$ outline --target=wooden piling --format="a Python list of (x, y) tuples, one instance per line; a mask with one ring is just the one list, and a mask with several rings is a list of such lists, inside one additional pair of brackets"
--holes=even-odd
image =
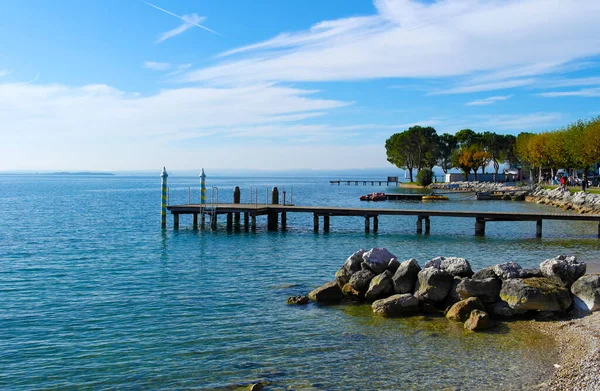
[(179, 224), (180, 220), (179, 218), (179, 214), (173, 214), (174, 220), (174, 229), (179, 229)]
[(211, 214), (211, 218), (210, 223), (212, 231), (217, 229), (217, 222), (218, 216), (215, 212), (214, 214)]
[(478, 236), (484, 236), (485, 234), (485, 219), (481, 218), (476, 218), (475, 227), (475, 235)]
[(328, 215), (324, 215), (323, 218), (323, 228), (324, 232), (329, 232), (330, 226), (330, 216)]
[(286, 212), (282, 212), (281, 215), (281, 226), (282, 230), (286, 230), (287, 226), (287, 216)]
[(278, 227), (278, 213), (276, 212), (270, 212), (267, 214), (267, 218), (268, 222), (267, 223), (269, 232), (270, 231), (277, 231)]
[(233, 213), (227, 213), (227, 230), (231, 230), (233, 226)]
[(542, 220), (537, 220), (536, 223), (536, 237), (541, 238), (542, 236)]
[(425, 222), (425, 233), (428, 234), (430, 233), (430, 220), (429, 216), (425, 216), (424, 218)]
[(365, 233), (369, 233), (370, 231), (370, 218), (369, 216), (365, 216)]
[(319, 219), (317, 214), (315, 213), (313, 216), (314, 233), (319, 231)]
[(422, 216), (418, 216), (417, 222), (416, 225), (416, 230), (417, 234), (421, 234), (423, 229), (422, 218), (423, 220)]
[(378, 232), (378, 215), (374, 215), (376, 216), (373, 216), (373, 232), (376, 233)]
[(193, 229), (198, 229), (198, 213), (194, 213), (193, 216)]
[(248, 229), (249, 225), (249, 216), (248, 212), (244, 212), (243, 214), (244, 222), (244, 228), (247, 229)]
[(256, 231), (256, 215), (252, 215), (251, 218), (251, 227), (252, 231)]

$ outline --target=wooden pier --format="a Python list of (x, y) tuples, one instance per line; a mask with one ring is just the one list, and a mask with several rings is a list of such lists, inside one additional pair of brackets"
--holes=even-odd
[(347, 185), (351, 185), (353, 184), (356, 186), (361, 185), (366, 186), (369, 184), (372, 186), (378, 185), (381, 186), (385, 183), (386, 187), (391, 183), (397, 186), (401, 183), (396, 175), (392, 177), (387, 177), (386, 180), (377, 179), (375, 180), (369, 179), (371, 180), (359, 179), (347, 179), (329, 180), (330, 184), (336, 185), (340, 185), (343, 183)]
[(369, 208), (310, 206), (306, 206), (271, 204), (247, 204), (235, 203), (233, 204), (215, 204), (202, 206), (198, 204), (174, 205), (166, 207), (173, 214), (175, 230), (179, 228), (179, 215), (193, 215), (193, 226), (198, 229), (198, 216), (209, 216), (210, 227), (216, 230), (218, 215), (226, 215), (227, 229), (232, 229), (234, 217), (236, 222), (240, 222), (240, 214), (243, 214), (243, 224), (246, 229), (256, 230), (256, 217), (266, 215), (268, 220), (267, 227), (269, 231), (275, 231), (281, 228), (286, 229), (288, 213), (306, 213), (313, 214), (314, 231), (318, 233), (321, 217), (323, 222), (323, 231), (328, 232), (330, 225), (330, 218), (336, 216), (356, 216), (364, 218), (364, 232), (378, 232), (379, 226), (379, 216), (416, 216), (416, 233), (429, 233), (431, 228), (430, 217), (447, 217), (470, 218), (475, 220), (474, 232), (478, 236), (485, 235), (486, 222), (503, 221), (536, 221), (536, 236), (541, 238), (543, 221), (548, 220), (579, 221), (590, 221), (598, 223), (598, 235), (600, 239), (600, 215), (580, 215), (557, 213), (486, 212), (474, 211), (457, 211)]

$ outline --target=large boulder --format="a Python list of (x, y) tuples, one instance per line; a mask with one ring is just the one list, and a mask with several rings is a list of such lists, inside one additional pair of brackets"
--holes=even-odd
[(520, 274), (520, 278), (525, 278), (540, 277), (544, 277), (544, 276), (539, 268), (525, 268), (523, 269), (522, 269)]
[(526, 279), (516, 278), (503, 281), (500, 293), (500, 298), (508, 304), (511, 308), (519, 310), (556, 311), (564, 311), (568, 309), (572, 302), (570, 294), (566, 287), (565, 287), (555, 280), (547, 278), (528, 278)]
[(454, 276), (465, 277), (470, 277), (474, 274), (469, 263), (466, 259), (462, 258), (452, 257), (437, 257), (427, 262), (424, 266), (425, 268), (430, 267), (446, 271), (448, 273)]
[(346, 285), (350, 286), (354, 290), (360, 293), (360, 295), (364, 295), (368, 289), (371, 281), (375, 276), (373, 272), (369, 270), (364, 269), (357, 272), (352, 275), (349, 281)]
[(395, 258), (393, 258), (389, 261), (387, 269), (394, 273), (396, 272), (400, 265), (400, 262)]
[(475, 309), (471, 313), (468, 319), (465, 321), (464, 326), (465, 329), (473, 331), (487, 329), (491, 328), (493, 325), (493, 323), (489, 316), (486, 312), (481, 310)]
[(336, 273), (335, 275), (335, 279), (340, 289), (343, 288), (344, 285), (348, 283), (350, 279), (352, 274), (345, 267), (341, 267)]
[(418, 284), (415, 293), (415, 297), (421, 301), (436, 303), (442, 302), (448, 294), (453, 282), (453, 276), (449, 273), (440, 269), (432, 267), (427, 267), (418, 272)]
[(309, 299), (316, 302), (324, 304), (336, 304), (340, 303), (344, 296), (336, 282), (337, 281), (332, 281), (312, 291), (308, 295)]
[(459, 295), (457, 290), (458, 286), (462, 280), (466, 278), (467, 277), (462, 277), (454, 276), (451, 288), (445, 300), (445, 305), (450, 306), (459, 301), (462, 300)]
[(522, 268), (518, 263), (511, 262), (500, 264), (493, 266), (494, 272), (498, 278), (504, 280), (508, 279), (521, 278)]
[(575, 256), (558, 255), (557, 257), (543, 261), (540, 265), (540, 270), (545, 277), (556, 279), (566, 286), (569, 287), (578, 279), (585, 274), (586, 268), (586, 262), (578, 262)]
[(486, 304), (487, 311), (492, 317), (497, 318), (509, 318), (520, 315), (525, 314), (528, 310), (517, 310), (510, 307), (504, 300), (499, 300), (495, 302), (490, 304)]
[(469, 298), (456, 303), (450, 308), (446, 314), (446, 318), (450, 320), (464, 322), (469, 318), (471, 311), (476, 309), (480, 310), (485, 311), (485, 308), (482, 302), (478, 298), (474, 297)]
[(584, 275), (574, 282), (570, 289), (573, 296), (574, 306), (578, 309), (586, 311), (596, 311), (600, 310), (600, 274), (591, 274), (589, 275)]
[(360, 270), (361, 270), (361, 265), (363, 261), (363, 254), (367, 251), (363, 249), (360, 249), (354, 253), (349, 257), (347, 259), (343, 266), (350, 274), (351, 275)]
[(405, 261), (401, 263), (394, 274), (392, 278), (393, 283), (395, 292), (401, 294), (414, 292), (415, 284), (417, 281), (418, 274), (421, 269), (415, 258)]
[(488, 266), (474, 273), (472, 277), (470, 278), (477, 279), (497, 278), (494, 268), (496, 267), (492, 266)]
[(381, 298), (386, 297), (393, 293), (392, 272), (386, 269), (384, 272), (374, 277), (370, 282), (369, 287), (365, 295), (365, 299), (368, 301), (374, 301)]
[(498, 300), (501, 287), (501, 282), (495, 278), (488, 278), (480, 280), (476, 279), (465, 278), (457, 285), (456, 291), (461, 300), (471, 297), (478, 297), (483, 303), (492, 303)]
[(372, 305), (372, 307), (374, 314), (389, 317), (411, 314), (417, 312), (419, 308), (419, 301), (411, 294), (397, 294), (387, 298), (375, 301)]
[(373, 248), (362, 255), (363, 260), (365, 265), (373, 271), (376, 275), (380, 274), (387, 269), (389, 264), (392, 259), (396, 257), (385, 248)]

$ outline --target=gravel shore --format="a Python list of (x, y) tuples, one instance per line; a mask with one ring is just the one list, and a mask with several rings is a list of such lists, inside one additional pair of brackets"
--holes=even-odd
[(556, 322), (535, 322), (535, 327), (554, 337), (559, 347), (560, 361), (559, 366), (548, 381), (539, 385), (538, 389), (546, 391), (600, 391), (600, 312), (596, 312), (580, 318)]

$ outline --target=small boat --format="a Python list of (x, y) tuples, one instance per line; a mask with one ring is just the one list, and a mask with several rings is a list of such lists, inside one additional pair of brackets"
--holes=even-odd
[(449, 200), (449, 199), (447, 196), (439, 195), (430, 194), (432, 195), (427, 195), (422, 197), (422, 201), (426, 201), (443, 200)]
[(362, 201), (385, 201), (387, 198), (385, 194), (386, 193), (369, 193), (369, 194), (361, 196), (360, 199)]

